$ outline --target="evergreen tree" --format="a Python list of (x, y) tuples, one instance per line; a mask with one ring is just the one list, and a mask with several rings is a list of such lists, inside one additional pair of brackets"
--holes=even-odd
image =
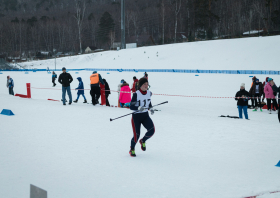
[(110, 33), (115, 30), (114, 29), (115, 24), (113, 19), (110, 13), (106, 12), (102, 15), (102, 16), (99, 23), (98, 38), (101, 44), (107, 44), (110, 40)]

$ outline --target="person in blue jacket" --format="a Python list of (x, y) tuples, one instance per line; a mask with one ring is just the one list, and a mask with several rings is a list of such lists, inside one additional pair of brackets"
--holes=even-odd
[(9, 93), (10, 95), (14, 95), (14, 91), (13, 90), (14, 86), (14, 82), (12, 78), (9, 77), (11, 76), (7, 76), (7, 88), (9, 88)]
[(57, 78), (57, 74), (53, 71), (52, 75), (52, 79), (53, 87), (57, 86), (56, 85), (55, 80)]
[(77, 95), (77, 99), (74, 101), (73, 102), (77, 103), (80, 96), (81, 94), (84, 98), (84, 102), (82, 103), (87, 103), (86, 96), (85, 98), (84, 91), (84, 87), (81, 77), (79, 77), (77, 78), (79, 82), (79, 86), (75, 89), (78, 90)]

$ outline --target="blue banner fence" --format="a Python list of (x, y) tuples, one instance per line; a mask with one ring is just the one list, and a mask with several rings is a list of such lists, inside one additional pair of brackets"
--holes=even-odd
[[(67, 69), (67, 71), (103, 71), (110, 72), (108, 71), (115, 72), (160, 72), (179, 73), (209, 73), (214, 74), (212, 73), (221, 74), (263, 74), (276, 75), (280, 75), (280, 71), (264, 70), (201, 70), (195, 69), (197, 70), (185, 69), (137, 69), (113, 69), (93, 68), (86, 68), (84, 69)], [(3, 71), (28, 71), (32, 72), (43, 71), (47, 71), (46, 69), (35, 69), (37, 70), (30, 69), (27, 69), (23, 70), (1, 70), (0, 72)], [(54, 70), (52, 69), (48, 71), (62, 71), (59, 69)]]

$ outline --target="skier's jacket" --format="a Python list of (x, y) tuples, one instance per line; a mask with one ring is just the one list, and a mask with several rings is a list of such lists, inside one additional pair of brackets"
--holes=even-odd
[[(256, 88), (257, 84), (254, 82), (252, 86), (249, 91), (249, 92), (251, 95), (255, 95), (256, 93)], [(264, 92), (262, 83), (258, 83), (259, 87), (259, 92), (260, 96), (262, 96)]]
[(92, 72), (94, 73), (90, 76), (91, 86), (99, 86), (99, 82), (104, 85), (103, 79), (102, 79), (101, 75), (96, 72)]
[[(237, 105), (240, 106), (247, 106), (248, 104), (248, 97), (249, 97), (251, 96), (249, 92), (248, 92), (244, 89), (239, 89), (241, 90), (237, 92), (235, 96), (235, 100), (237, 100)], [(239, 98), (239, 99), (236, 97), (246, 97), (244, 98)]]
[(137, 91), (138, 89), (137, 90), (137, 85), (138, 79), (135, 79), (131, 90), (133, 93)]
[(80, 94), (84, 94), (84, 87), (81, 77), (76, 78), (78, 79), (79, 83), (78, 87), (75, 89), (79, 89), (78, 90), (77, 94), (80, 95)]
[(63, 87), (67, 87), (71, 85), (70, 84), (73, 80), (72, 76), (71, 75), (71, 74), (64, 72), (66, 73), (61, 73), (59, 77), (58, 82), (62, 84)]
[(270, 84), (271, 83), (267, 83), (267, 84), (264, 89), (265, 97), (265, 98), (270, 99), (275, 99), (275, 94), (274, 96), (273, 90)]
[[(125, 83), (121, 86), (121, 90), (119, 99), (120, 103), (129, 103), (131, 100), (131, 91), (129, 87), (129, 84)], [(123, 93), (125, 92), (130, 92), (128, 93)]]
[(105, 95), (107, 95), (111, 94), (109, 85), (105, 79), (103, 79), (103, 81), (105, 84)]
[(12, 78), (9, 78), (9, 80), (7, 80), (7, 87), (10, 87), (8, 88), (13, 87), (14, 87), (14, 82)]

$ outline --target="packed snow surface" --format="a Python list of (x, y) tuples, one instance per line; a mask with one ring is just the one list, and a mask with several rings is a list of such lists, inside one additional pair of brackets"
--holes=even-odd
[(133, 69), (184, 69), (229, 70), (275, 70), (280, 71), (279, 66), (280, 58), (279, 54), (280, 36), (273, 36), (269, 37), (259, 37), (239, 39), (217, 40), (212, 41), (194, 42), (146, 47), (116, 51), (108, 51), (69, 57), (65, 57), (54, 59), (21, 63), (21, 65), (25, 66), (28, 68), (46, 69), (48, 66), (50, 69), (59, 68), (65, 67), (68, 69), (98, 68)]
[[(257, 195), (261, 198), (279, 198), (280, 193), (269, 194), (280, 190), (280, 168), (275, 166), (279, 160), (279, 123), (276, 113), (268, 114), (267, 110), (254, 112), (248, 110), (250, 120), (241, 119), (221, 118), (220, 115), (238, 116), (236, 101), (232, 98), (209, 98), (166, 96), (155, 94), (198, 96), (234, 97), (242, 82), (246, 84), (246, 90), (250, 89), (251, 81), (249, 75), (202, 74), (164, 73), (149, 73), (150, 90), (154, 93), (152, 97), (152, 104), (168, 101), (165, 105), (156, 107), (157, 111), (151, 117), (155, 126), (155, 135), (146, 142), (147, 150), (143, 152), (138, 142), (136, 146), (136, 158), (129, 157), (130, 142), (133, 135), (130, 116), (110, 122), (110, 118), (115, 118), (130, 113), (128, 109), (98, 106), (83, 103), (82, 96), (77, 104), (63, 106), (61, 102), (46, 100), (50, 99), (61, 100), (61, 85), (52, 88), (51, 75), (46, 72), (3, 72), (0, 76), (0, 109), (11, 109), (15, 115), (11, 116), (0, 115), (0, 197), (7, 198), (29, 197), (30, 183), (47, 191), (50, 198), (87, 198), (96, 197), (105, 198), (142, 197), (155, 198), (239, 198)], [(185, 45), (179, 44), (166, 51), (165, 59), (153, 64), (134, 54), (144, 49), (127, 50), (129, 55), (125, 56), (125, 50), (118, 52), (107, 52), (121, 55), (122, 59), (114, 65), (98, 64), (108, 61), (109, 55), (103, 59), (99, 57), (96, 65), (88, 58), (97, 54), (74, 57), (76, 61), (60, 63), (60, 67), (64, 66), (68, 68), (104, 67), (109, 68), (113, 67), (142, 68), (148, 67), (159, 68), (174, 68), (182, 62), (181, 68), (197, 64), (195, 56), (192, 62), (184, 62), (187, 55), (176, 47)], [(279, 64), (279, 55), (273, 57), (273, 50), (280, 37), (271, 37), (267, 38), (244, 39), (244, 43), (266, 39), (265, 47), (260, 44), (249, 49), (246, 68), (260, 70), (264, 65), (257, 62), (260, 58), (252, 50), (265, 52), (270, 48), (269, 57), (262, 57), (270, 63), (265, 65)], [(144, 73), (120, 72), (100, 72), (110, 85), (111, 90), (116, 90), (121, 79), (125, 79), (131, 87), (133, 75), (140, 79)], [(8, 95), (8, 90), (5, 86), (7, 74), (13, 78), (15, 84), (14, 93), (26, 94), (26, 83), (31, 83), (31, 100)], [(86, 89), (89, 89), (91, 71), (82, 71), (77, 74), (70, 72), (74, 79), (70, 86), (74, 90), (78, 86), (77, 76), (82, 78)], [(193, 47), (210, 43), (218, 46), (207, 53), (220, 53), (224, 51), (218, 47), (223, 41), (192, 43)], [(244, 58), (242, 53), (237, 50), (236, 53), (226, 56), (238, 63), (243, 62), (233, 57)], [(109, 98), (111, 105), (117, 106), (117, 93), (113, 91)], [(224, 55), (214, 57), (218, 63), (226, 61)], [(273, 76), (276, 85), (280, 85), (280, 75)], [(207, 59), (209, 67), (215, 68), (214, 60)], [(175, 54), (173, 50), (178, 52), (178, 57), (168, 56), (167, 51)], [(89, 103), (92, 102), (88, 90), (84, 92)], [(139, 59), (131, 64), (127, 63), (130, 57)], [(258, 74), (259, 81), (264, 81), (267, 76)], [(141, 138), (145, 133), (145, 128), (141, 127)], [(72, 97), (76, 99), (76, 91), (72, 90)], [(144, 48), (150, 52), (156, 47)], [(241, 39), (234, 40), (241, 45)], [(173, 47), (168, 45), (161, 48)], [(242, 47), (235, 47), (243, 51)], [(215, 67), (222, 68), (222, 64)], [(239, 65), (238, 69), (245, 69)], [(233, 67), (234, 63), (228, 63)]]

